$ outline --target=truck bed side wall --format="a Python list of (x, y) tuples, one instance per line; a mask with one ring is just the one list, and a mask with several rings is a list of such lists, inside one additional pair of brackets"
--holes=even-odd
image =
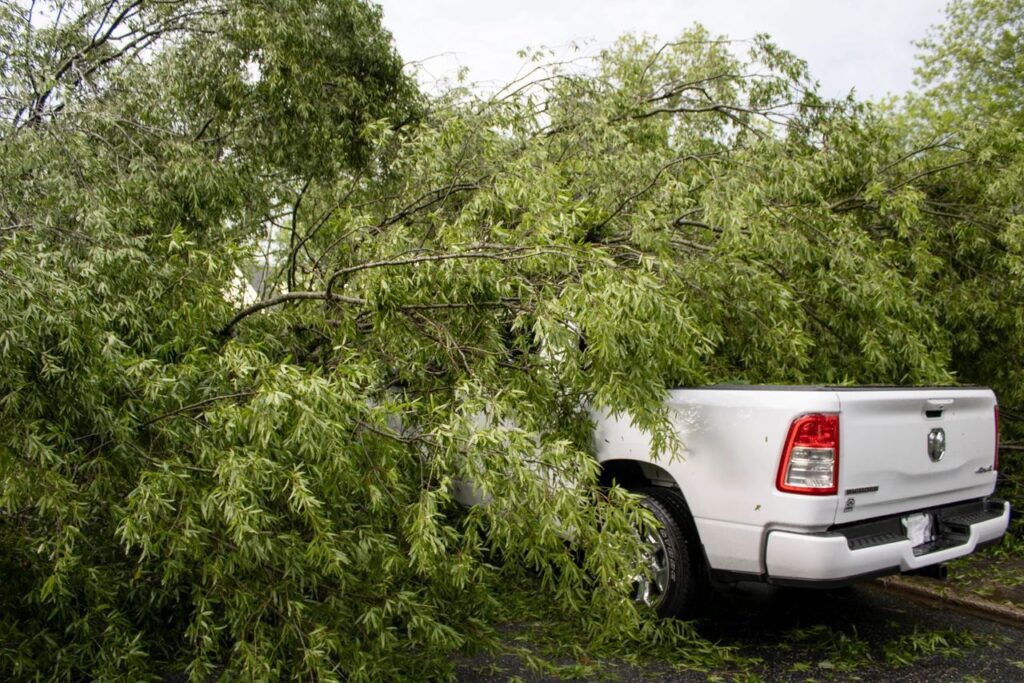
[(686, 499), (693, 514), (709, 562), (714, 569), (757, 574), (764, 573), (764, 537), (769, 529), (822, 530), (833, 524), (836, 512), (836, 497), (795, 496), (779, 493), (774, 486), (781, 452), (792, 419), (802, 414), (839, 412), (839, 400), (833, 391), (709, 390), (692, 389), (670, 391), (669, 402), (673, 423), (686, 449), (677, 458), (652, 460), (649, 436), (632, 426), (628, 415), (596, 414), (595, 448), (600, 462), (622, 459), (656, 463), (669, 472)]

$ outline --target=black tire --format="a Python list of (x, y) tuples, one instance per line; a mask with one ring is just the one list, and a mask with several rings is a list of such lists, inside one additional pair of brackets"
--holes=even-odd
[[(689, 617), (705, 604), (710, 592), (709, 572), (693, 519), (681, 494), (677, 490), (661, 487), (647, 487), (634, 491), (643, 496), (642, 504), (649, 509), (660, 524), (659, 534), (662, 545), (655, 552), (663, 553), (668, 566), (668, 580), (656, 599), (643, 600), (641, 594), (645, 588), (643, 581), (638, 581), (637, 600), (651, 605), (660, 617)], [(648, 591), (653, 590), (656, 586), (648, 587)]]

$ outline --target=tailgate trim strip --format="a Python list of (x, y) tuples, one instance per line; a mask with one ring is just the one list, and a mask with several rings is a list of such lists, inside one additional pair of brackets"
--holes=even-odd
[(991, 498), (912, 511), (904, 512), (870, 520), (835, 526), (829, 529), (827, 533), (845, 536), (849, 550), (859, 550), (908, 540), (901, 521), (906, 515), (923, 512), (933, 515), (938, 535), (934, 541), (918, 546), (920, 552), (915, 551), (915, 555), (923, 555), (967, 543), (971, 526), (1002, 516), (1004, 509), (1004, 502)]

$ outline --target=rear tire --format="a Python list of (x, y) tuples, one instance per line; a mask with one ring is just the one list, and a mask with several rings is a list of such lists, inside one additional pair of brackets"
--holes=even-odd
[(635, 596), (636, 600), (652, 607), (660, 617), (689, 616), (707, 599), (710, 589), (706, 562), (693, 519), (683, 498), (677, 490), (661, 487), (647, 487), (634, 491), (644, 497), (641, 502), (654, 515), (660, 526), (657, 538), (647, 538), (651, 545), (648, 567), (650, 576), (637, 577)]

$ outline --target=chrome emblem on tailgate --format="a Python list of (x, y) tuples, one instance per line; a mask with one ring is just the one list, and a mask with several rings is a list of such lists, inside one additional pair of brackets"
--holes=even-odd
[(946, 448), (946, 436), (943, 428), (933, 428), (928, 435), (928, 455), (933, 462), (939, 462), (944, 456)]

